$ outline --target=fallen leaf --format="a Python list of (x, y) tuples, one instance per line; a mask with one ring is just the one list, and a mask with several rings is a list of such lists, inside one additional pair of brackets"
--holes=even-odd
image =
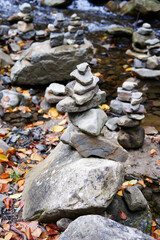
[(121, 219), (126, 220), (127, 218), (127, 216), (121, 209), (120, 214)]
[(10, 229), (10, 225), (8, 223), (4, 223), (3, 225), (3, 229), (7, 231), (11, 230)]
[(118, 195), (122, 197), (123, 195), (122, 189), (121, 191), (120, 189), (117, 193)]
[(26, 179), (21, 179), (23, 180), (19, 180), (17, 183), (20, 188), (23, 184), (24, 186), (25, 180)]
[(153, 181), (149, 178), (145, 178), (145, 181), (147, 181), (151, 183), (153, 183)]
[(45, 160), (37, 153), (33, 153), (31, 156), (31, 160), (34, 161), (40, 161)]
[(13, 199), (12, 199), (9, 197), (5, 198), (3, 201), (5, 204), (5, 206), (7, 210), (12, 209), (13, 203)]
[(12, 199), (17, 199), (21, 197), (22, 195), (22, 193), (18, 193), (8, 196)]
[(17, 151), (16, 156), (17, 156), (21, 159), (23, 159), (27, 157), (27, 155), (23, 153), (18, 153)]
[(146, 186), (146, 185), (143, 180), (138, 180), (140, 181), (136, 182), (145, 188)]
[(7, 155), (1, 154), (0, 155), (0, 163), (4, 162), (8, 162), (9, 161), (7, 157), (5, 156)]
[(150, 156), (153, 157), (155, 155), (157, 155), (157, 153), (155, 149), (151, 149), (150, 152)]
[(0, 193), (7, 193), (8, 192), (10, 188), (10, 184), (8, 183), (3, 183), (1, 187)]
[(33, 122), (33, 126), (39, 126), (44, 124), (44, 121), (38, 121), (34, 123)]
[(13, 179), (11, 178), (7, 178), (9, 179), (0, 179), (0, 184), (4, 184), (7, 183), (12, 182)]
[(14, 233), (10, 232), (5, 236), (4, 240), (10, 240), (12, 238), (13, 234)]
[(56, 108), (55, 107), (51, 107), (53, 108), (50, 108), (48, 112), (48, 116), (52, 118), (52, 119), (56, 119), (54, 118), (58, 117), (59, 114)]
[(129, 181), (130, 186), (131, 185), (133, 185), (137, 184), (138, 181), (136, 180), (133, 180)]
[(99, 107), (103, 110), (109, 110), (110, 108), (111, 107), (106, 104), (102, 104), (104, 105), (99, 105)]
[(128, 68), (126, 68), (125, 71), (127, 72), (132, 71), (132, 68), (130, 67)]
[(160, 160), (159, 158), (156, 162), (156, 165), (159, 165), (160, 164)]
[(37, 238), (40, 237), (40, 236), (42, 233), (43, 232), (42, 229), (37, 227), (32, 233), (32, 236)]
[(63, 126), (59, 126), (57, 125), (53, 127), (52, 130), (52, 131), (56, 132), (60, 132), (64, 130), (64, 127)]
[(10, 177), (9, 173), (4, 173), (0, 175), (0, 179), (5, 179)]
[(66, 121), (68, 120), (64, 119), (57, 125), (61, 126), (66, 124), (68, 122)]
[(11, 148), (7, 150), (6, 154), (8, 154), (15, 155), (17, 150), (15, 148)]

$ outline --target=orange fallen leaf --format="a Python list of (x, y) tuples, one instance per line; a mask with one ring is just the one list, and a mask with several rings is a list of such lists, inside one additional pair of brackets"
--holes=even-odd
[(12, 199), (9, 197), (5, 198), (3, 201), (5, 204), (5, 206), (7, 210), (12, 209), (13, 203), (13, 199)]
[(156, 162), (156, 165), (160, 164), (160, 160), (159, 158)]
[(122, 197), (123, 195), (122, 189), (121, 191), (120, 189), (117, 193), (118, 195)]
[(28, 167), (27, 166), (23, 161), (20, 165), (24, 168)]
[(145, 188), (146, 186), (146, 185), (143, 180), (138, 180), (140, 181), (136, 182)]
[(157, 155), (157, 153), (155, 149), (151, 149), (150, 152), (150, 156), (153, 157), (155, 155)]
[(8, 223), (4, 223), (3, 225), (3, 229), (7, 231), (11, 230), (10, 229), (10, 225)]
[(0, 179), (5, 179), (10, 177), (9, 173), (4, 173), (0, 175)]
[(40, 236), (42, 233), (43, 232), (41, 228), (37, 227), (32, 233), (32, 236), (37, 238), (40, 237)]
[(10, 240), (12, 238), (13, 234), (14, 233), (10, 232), (5, 236), (4, 240)]
[(10, 188), (10, 184), (8, 183), (3, 183), (1, 187), (0, 193), (7, 193), (8, 192)]
[(25, 180), (26, 179), (21, 179), (23, 180), (19, 180), (17, 183), (20, 188), (23, 184), (24, 186)]
[(39, 126), (44, 124), (44, 121), (38, 121), (34, 123), (33, 122), (33, 126)]
[(153, 181), (149, 178), (145, 178), (145, 180), (151, 183), (153, 183)]
[(48, 112), (48, 116), (52, 118), (52, 119), (56, 119), (54, 118), (58, 117), (59, 114), (56, 108), (55, 107), (51, 107), (53, 108), (50, 108)]
[(11, 148), (7, 150), (6, 154), (8, 154), (15, 155), (17, 150), (15, 148)]
[(5, 179), (0, 179), (0, 184), (4, 184), (7, 183), (12, 182), (13, 179), (12, 178), (9, 178)]
[(45, 160), (37, 153), (33, 153), (31, 156), (31, 160), (34, 161), (40, 161)]
[(121, 209), (120, 214), (121, 219), (126, 220), (127, 218), (127, 216)]

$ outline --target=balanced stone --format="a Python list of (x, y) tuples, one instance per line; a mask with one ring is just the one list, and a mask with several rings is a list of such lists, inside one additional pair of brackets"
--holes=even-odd
[(132, 105), (131, 103), (130, 107), (132, 111), (133, 109), (133, 112), (139, 113), (143, 113), (144, 112), (139, 112), (140, 108), (142, 105), (138, 104), (136, 105)]
[(75, 35), (74, 37), (75, 41), (75, 44), (82, 45), (80, 44), (84, 44), (84, 34), (83, 30), (78, 30)]
[(31, 5), (28, 3), (23, 3), (23, 4), (19, 6), (19, 10), (23, 13), (25, 14), (29, 14), (31, 11)]
[(137, 106), (137, 105), (136, 105), (132, 106), (131, 104), (127, 103), (123, 103), (123, 112), (126, 113), (133, 113), (133, 109), (135, 109), (134, 106), (136, 106), (136, 108), (138, 110), (134, 110), (138, 112), (137, 113), (141, 114), (144, 113), (144, 106), (142, 105), (138, 105), (138, 108)]
[(152, 39), (150, 39), (146, 40), (146, 44), (150, 46), (154, 45), (158, 43), (160, 43), (160, 40), (156, 38)]
[(148, 28), (146, 28), (142, 27), (138, 29), (137, 32), (142, 35), (148, 35), (152, 34), (152, 29)]
[(77, 133), (76, 131), (71, 134), (71, 139), (72, 145), (78, 152), (81, 156), (86, 157), (96, 156), (101, 158), (110, 159), (120, 162), (124, 162), (126, 161), (128, 157), (128, 153), (117, 143), (117, 144), (112, 142), (111, 140), (104, 137), (105, 136), (100, 136), (96, 137), (90, 136), (78, 131)]
[(77, 68), (80, 74), (85, 75), (85, 73), (86, 73), (89, 66), (90, 65), (86, 62), (82, 63), (78, 65), (77, 64)]
[(94, 89), (99, 81), (99, 78), (95, 76), (93, 76), (93, 80), (92, 84), (85, 86), (76, 81), (76, 82), (73, 89), (74, 91), (74, 93), (81, 95), (85, 94), (85, 93)]
[(96, 107), (101, 104), (105, 102), (106, 97), (106, 93), (103, 91), (99, 90), (94, 97), (90, 101), (85, 104), (81, 106), (78, 106), (73, 98), (69, 97), (67, 97), (63, 100), (59, 102), (56, 106), (57, 110), (61, 113), (70, 112), (82, 112), (92, 108)]
[(75, 13), (71, 15), (71, 21), (80, 20), (80, 17)]
[(136, 99), (140, 99), (142, 97), (143, 93), (139, 92), (133, 92), (132, 94), (132, 98)]
[(124, 90), (120, 87), (118, 87), (117, 91), (118, 95), (118, 99), (121, 101), (123, 101), (130, 102), (130, 101), (132, 97), (132, 93), (133, 92)]
[(135, 99), (137, 98), (132, 98), (131, 103), (131, 105), (136, 105), (142, 102), (143, 100), (142, 96), (141, 98)]
[(154, 55), (154, 56), (148, 58), (147, 60), (146, 67), (149, 69), (155, 69), (159, 66), (159, 62), (157, 56)]
[(140, 121), (141, 120), (145, 118), (145, 115), (143, 114), (128, 114), (128, 117), (132, 119)]
[(151, 27), (152, 26), (148, 23), (144, 23), (142, 26), (143, 28), (150, 29)]
[(63, 45), (64, 35), (63, 33), (51, 33), (50, 38), (50, 43), (51, 47), (55, 47)]
[(125, 90), (130, 91), (134, 89), (137, 85), (137, 83), (136, 82), (126, 81), (122, 84), (122, 88)]
[(60, 140), (64, 143), (70, 145), (72, 148), (73, 146), (73, 145), (71, 141), (71, 136), (75, 130), (77, 132), (79, 129), (71, 123), (69, 123), (67, 129), (66, 130), (61, 136)]
[(71, 33), (76, 33), (78, 29), (77, 27), (69, 25), (68, 27), (68, 31)]
[(119, 115), (123, 114), (123, 103), (117, 99), (113, 100), (111, 100), (110, 104), (110, 108), (112, 112), (118, 114)]
[(99, 135), (103, 127), (107, 120), (107, 116), (102, 109), (98, 108), (94, 109), (91, 109), (82, 113), (71, 113), (70, 112), (69, 117), (72, 123), (73, 124), (78, 127), (81, 131), (86, 133), (90, 135), (97, 136)]
[(34, 25), (31, 23), (27, 23), (23, 21), (19, 21), (18, 24), (18, 31), (23, 32), (21, 33), (25, 33), (33, 30), (34, 29)]
[(85, 75), (79, 74), (81, 73), (77, 70), (79, 69), (77, 69), (72, 72), (71, 72), (70, 76), (75, 78), (79, 83), (85, 86), (89, 85), (93, 83), (93, 76), (89, 67), (88, 67), (86, 72)]
[(63, 84), (53, 83), (52, 84), (51, 83), (47, 89), (48, 92), (53, 94), (57, 96), (65, 95), (66, 94), (65, 91), (65, 86)]
[(129, 118), (125, 115), (126, 116), (119, 117), (117, 121), (117, 125), (121, 127), (128, 128), (130, 128), (135, 127), (140, 125), (140, 121), (136, 120), (133, 120)]
[(107, 124), (105, 124), (108, 129), (112, 131), (115, 131), (118, 127), (117, 122), (119, 118), (117, 117), (113, 117), (115, 118), (111, 118), (105, 123)]
[(58, 103), (59, 102), (65, 98), (65, 96), (57, 96), (53, 94), (50, 94), (46, 89), (45, 96), (45, 101), (46, 99), (47, 103), (52, 104)]

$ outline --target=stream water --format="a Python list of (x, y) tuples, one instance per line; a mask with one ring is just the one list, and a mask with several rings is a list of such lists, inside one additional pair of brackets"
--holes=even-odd
[[(112, 24), (120, 24), (126, 27), (132, 27), (135, 31), (137, 28), (138, 17), (123, 16), (117, 15), (119, 14), (109, 12), (105, 6), (97, 6), (93, 4), (86, 0), (73, 0), (72, 4), (65, 9), (56, 9), (51, 7), (41, 6), (40, 0), (32, 0), (28, 1), (22, 0), (0, 0), (0, 14), (3, 20), (2, 21), (3, 23), (8, 24), (6, 20), (7, 18), (17, 12), (18, 12), (18, 5), (24, 2), (29, 2), (33, 7), (34, 24), (37, 29), (45, 29), (48, 23), (53, 23), (54, 19), (54, 15), (55, 11), (63, 12), (67, 20), (75, 12), (80, 16), (87, 30), (86, 31), (87, 38), (91, 40), (96, 50), (95, 57), (99, 60), (97, 66), (92, 69), (94, 72), (98, 72), (102, 74), (105, 81), (103, 85), (102, 83), (102, 88), (106, 90), (109, 93), (108, 104), (111, 98), (112, 99), (116, 97), (116, 93), (117, 87), (122, 85), (122, 84), (127, 78), (131, 76), (131, 72), (125, 71), (125, 68), (131, 66), (127, 62), (129, 58), (125, 53), (126, 50), (131, 47), (131, 40), (123, 38), (112, 39), (107, 36), (106, 35), (105, 31), (108, 26)], [(143, 124), (146, 125), (151, 125), (155, 126), (160, 131), (160, 104), (156, 104), (160, 97), (159, 89), (160, 85), (155, 82), (155, 87), (150, 88), (150, 83), (148, 87), (142, 81), (141, 88), (145, 94), (146, 101), (145, 105), (147, 112), (145, 120)], [(152, 26), (158, 38), (160, 35), (160, 23), (158, 19), (146, 19)], [(109, 46), (107, 49), (101, 46), (103, 45)]]

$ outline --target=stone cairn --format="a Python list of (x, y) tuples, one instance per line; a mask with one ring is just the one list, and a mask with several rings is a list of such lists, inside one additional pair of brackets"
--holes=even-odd
[(57, 13), (55, 19), (54, 24), (49, 24), (48, 27), (49, 31), (51, 32), (50, 37), (50, 43), (51, 47), (55, 47), (63, 45), (64, 41), (64, 19), (65, 21), (63, 14), (61, 13)]
[(65, 35), (68, 44), (77, 44), (79, 45), (84, 44), (84, 33), (82, 27), (82, 22), (79, 16), (78, 17), (76, 13), (71, 16), (71, 19), (68, 26), (68, 31)]
[[(61, 138), (61, 141), (75, 148), (82, 157), (96, 156), (102, 158), (107, 158), (122, 162), (127, 160), (127, 153), (114, 139), (112, 143), (110, 137), (109, 140), (107, 134), (101, 133), (105, 130), (103, 129), (108, 117), (102, 109), (98, 108), (98, 105), (104, 103), (106, 98), (106, 93), (100, 90), (97, 84), (99, 80), (98, 78), (92, 75), (91, 70), (88, 63), (84, 63), (77, 65), (77, 68), (70, 75), (76, 79), (69, 83), (66, 87), (66, 91), (69, 96), (68, 96), (56, 105), (57, 109), (60, 113), (68, 112), (70, 123), (67, 129)], [(105, 127), (106, 131), (108, 129)]]
[(117, 91), (118, 95), (116, 99), (111, 101), (110, 106), (111, 110), (117, 117), (109, 119), (106, 125), (110, 130), (116, 130), (114, 129), (119, 128), (121, 129), (118, 134), (118, 140), (121, 146), (122, 146), (127, 149), (138, 148), (142, 146), (144, 141), (144, 129), (140, 126), (141, 120), (145, 117), (144, 114), (144, 110), (145, 112), (144, 106), (140, 103), (143, 101), (142, 94), (141, 92), (134, 90), (134, 89), (137, 85), (137, 83), (131, 80), (135, 80), (132, 78), (129, 79), (123, 83), (122, 87), (119, 87)]
[(23, 3), (23, 4), (19, 6), (20, 13), (18, 15), (23, 19), (20, 21), (18, 21), (18, 33), (20, 36), (21, 37), (26, 40), (31, 39), (34, 37), (35, 37), (36, 32), (34, 28), (34, 26), (32, 22), (31, 9), (31, 5), (27, 3)]

